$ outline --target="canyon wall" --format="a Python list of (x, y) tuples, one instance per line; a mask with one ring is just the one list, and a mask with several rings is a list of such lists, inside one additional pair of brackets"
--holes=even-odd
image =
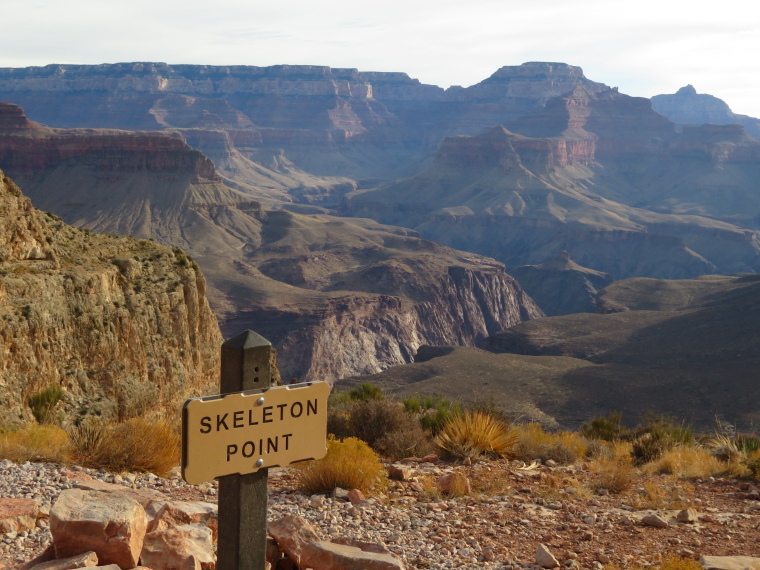
[(218, 381), (221, 334), (207, 301), (205, 278), (181, 251), (127, 237), (103, 236), (69, 227), (57, 215), (40, 213), (9, 178), (0, 173), (0, 197), (3, 203), (0, 219), (0, 404), (6, 412), (4, 420), (9, 423), (33, 419), (26, 402), (29, 396), (55, 384), (64, 389), (64, 399), (57, 410), (70, 419), (94, 416), (109, 419), (131, 417), (162, 409), (177, 415), (184, 398), (210, 392)]

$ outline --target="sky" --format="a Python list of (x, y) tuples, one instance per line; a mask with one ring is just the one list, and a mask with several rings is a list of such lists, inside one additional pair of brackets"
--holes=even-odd
[(562, 62), (582, 67), (587, 78), (617, 88), (624, 94), (647, 97), (676, 91), (687, 84), (726, 101), (734, 112), (760, 118), (760, 12), (751, 0), (723, 0), (719, 2), (659, 0), (540, 0), (515, 2), (511, 0), (385, 0), (376, 3), (359, 0), (151, 0), (0, 0), (0, 67), (27, 67), (54, 63), (89, 64), (143, 61), (192, 64), (264, 66), (286, 64), (357, 68), (362, 71), (402, 71), (424, 83), (442, 86), (476, 84), (503, 66), (532, 61)]

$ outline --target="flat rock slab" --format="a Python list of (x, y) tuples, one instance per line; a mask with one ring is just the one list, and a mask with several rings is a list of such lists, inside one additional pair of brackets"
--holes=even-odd
[(57, 559), (41, 563), (31, 567), (31, 570), (71, 570), (86, 567), (94, 567), (98, 565), (98, 558), (95, 552), (91, 551), (81, 554), (65, 558)]
[(147, 519), (143, 507), (135, 500), (124, 496), (96, 491), (87, 491), (76, 489), (70, 489), (62, 492), (50, 511), (50, 527), (57, 558), (62, 558), (93, 550), (98, 555), (98, 563), (102, 565), (116, 564), (125, 569), (132, 568), (137, 565), (142, 547), (147, 525)]
[(123, 496), (130, 498), (136, 501), (144, 508), (148, 506), (152, 501), (161, 500), (165, 500), (166, 496), (160, 492), (152, 489), (134, 489), (120, 485), (108, 483), (96, 480), (81, 481), (74, 484), (74, 488), (87, 491), (95, 491)]
[(745, 556), (702, 556), (698, 562), (707, 570), (740, 570), (760, 568), (760, 558)]
[(375, 548), (365, 550), (357, 546), (336, 543), (320, 540), (313, 527), (303, 517), (293, 516), (287, 516), (268, 524), (269, 534), (274, 538), (280, 549), (286, 553), (291, 560), (296, 561), (301, 568), (317, 568), (321, 570), (404, 570), (404, 565), (400, 560), (389, 554), (381, 552), (377, 552)]
[(37, 516), (39, 512), (39, 503), (33, 499), (17, 498), (2, 498), (0, 501), (0, 534), (12, 532), (19, 532), (23, 530), (29, 530), (35, 527)]

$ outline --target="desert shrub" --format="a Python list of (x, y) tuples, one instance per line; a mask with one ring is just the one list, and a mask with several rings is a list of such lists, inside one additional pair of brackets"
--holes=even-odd
[(47, 461), (59, 463), (68, 461), (70, 450), (69, 439), (65, 431), (60, 427), (49, 425), (42, 425), (28, 424), (17, 429), (0, 434), (0, 457), (16, 462), (21, 463), (28, 461)]
[(178, 464), (180, 456), (180, 436), (168, 423), (159, 419), (134, 418), (122, 423), (109, 425), (83, 424), (70, 429), (71, 438), (74, 445), (73, 453), (84, 465), (106, 469), (113, 472), (128, 471), (147, 471), (160, 476), (166, 474)]
[(515, 430), (518, 441), (514, 453), (519, 458), (528, 461), (539, 459), (544, 462), (550, 459), (560, 464), (570, 464), (585, 456), (588, 448), (587, 442), (577, 433), (564, 431), (554, 433), (545, 431), (539, 423), (530, 423), (517, 426)]
[(41, 424), (50, 423), (54, 423), (55, 420), (53, 411), (57, 403), (63, 399), (64, 395), (64, 390), (59, 384), (53, 384), (29, 396), (27, 402), (37, 422)]
[(339, 438), (356, 437), (371, 446), (376, 452), (391, 459), (398, 459), (415, 455), (423, 455), (427, 452), (432, 451), (433, 447), (427, 435), (421, 428), (416, 416), (406, 411), (400, 403), (392, 400), (381, 400), (371, 399), (366, 401), (358, 400), (334, 408), (332, 413), (328, 414), (328, 432)]
[(381, 388), (378, 386), (370, 382), (365, 382), (359, 386), (351, 389), (348, 392), (349, 397), (353, 400), (361, 401), (380, 400), (384, 400), (385, 396)]
[(657, 459), (644, 466), (644, 471), (650, 473), (670, 474), (682, 477), (707, 477), (723, 473), (726, 469), (726, 465), (704, 448), (693, 446), (677, 446), (667, 451)]
[(446, 454), (459, 459), (485, 457), (501, 457), (509, 455), (512, 449), (517, 442), (517, 436), (504, 422), (488, 414), (476, 411), (466, 413), (462, 416), (454, 416), (445, 424), (441, 431), (435, 439), (436, 445)]
[(660, 458), (663, 454), (679, 444), (690, 444), (693, 440), (693, 433), (690, 427), (683, 424), (676, 424), (673, 419), (666, 416), (657, 416), (651, 415), (646, 417), (643, 423), (635, 429), (632, 435), (632, 454), (635, 464), (642, 465)]
[(460, 416), (464, 414), (463, 407), (459, 404), (438, 396), (420, 396), (418, 395), (403, 399), (403, 405), (407, 411), (419, 414), (419, 421), (422, 428), (434, 436), (438, 434), (446, 423), (455, 416)]
[(297, 480), (298, 489), (308, 494), (323, 493), (330, 493), (337, 487), (345, 489), (358, 489), (368, 493), (372, 487), (382, 480), (384, 470), (377, 454), (364, 442), (356, 438), (347, 438), (342, 441), (330, 438), (327, 442), (327, 454), (323, 459), (294, 464), (294, 468), (298, 471)]
[(589, 423), (584, 423), (581, 428), (581, 434), (587, 438), (612, 442), (627, 436), (628, 432), (627, 428), (621, 424), (622, 420), (622, 412), (612, 411), (605, 417), (600, 416), (592, 419)]
[(636, 473), (630, 459), (617, 460), (607, 458), (596, 460), (591, 462), (589, 466), (592, 471), (599, 473), (597, 484), (599, 488), (603, 488), (613, 493), (620, 493), (629, 489), (633, 483)]

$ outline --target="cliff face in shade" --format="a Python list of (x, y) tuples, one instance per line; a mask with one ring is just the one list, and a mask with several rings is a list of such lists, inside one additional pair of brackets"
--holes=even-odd
[(0, 401), (6, 413), (3, 421), (10, 423), (33, 419), (26, 402), (29, 396), (51, 385), (60, 385), (66, 393), (58, 411), (71, 418), (94, 414), (105, 418), (132, 417), (163, 408), (176, 410), (186, 397), (206, 393), (218, 381), (221, 334), (207, 301), (205, 278), (183, 253), (146, 241), (125, 237), (103, 236), (69, 227), (54, 215), (40, 213), (9, 178), (0, 172), (0, 285)]
[(596, 312), (596, 300), (597, 292), (610, 283), (612, 279), (606, 274), (583, 267), (572, 261), (567, 253), (563, 251), (555, 259), (543, 264), (509, 268), (509, 272), (530, 295), (548, 316), (554, 316), (584, 312)]
[(0, 104), (9, 125), (26, 125), (37, 134), (20, 136), (16, 127), (0, 132), (0, 164), (8, 164), (35, 201), (72, 224), (98, 232), (149, 237), (167, 245), (178, 246), (192, 254), (209, 279), (208, 297), (227, 337), (250, 327), (267, 338), (277, 347), (283, 376), (327, 380), (346, 375), (376, 371), (391, 365), (410, 361), (419, 344), (477, 344), (490, 334), (525, 319), (543, 315), (497, 262), (478, 256), (458, 252), (420, 239), (414, 231), (380, 225), (368, 220), (349, 220), (323, 215), (306, 215), (280, 210), (268, 211), (247, 194), (222, 184), (210, 160), (171, 134), (48, 129), (27, 121), (18, 107)]

